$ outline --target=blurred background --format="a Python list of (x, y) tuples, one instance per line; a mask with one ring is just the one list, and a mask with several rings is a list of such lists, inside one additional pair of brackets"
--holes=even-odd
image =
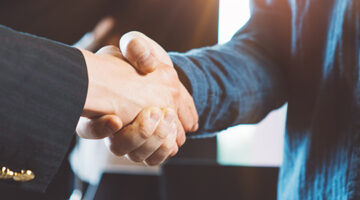
[[(103, 166), (94, 171), (86, 171), (84, 176), (89, 175), (99, 177), (94, 181), (88, 180), (80, 175), (59, 175), (60, 178), (72, 178), (70, 195), (70, 200), (85, 199), (109, 199), (146, 200), (209, 199), (276, 199), (276, 189), (278, 169), (282, 162), (282, 152), (286, 110), (285, 106), (269, 114), (263, 121), (256, 125), (242, 125), (230, 128), (219, 133), (217, 137), (204, 139), (188, 140), (177, 156), (160, 167), (151, 169), (141, 165), (136, 165), (123, 160), (115, 161), (107, 160), (108, 166)], [(178, 51), (183, 52), (195, 48), (225, 43), (249, 20), (250, 14), (249, 0), (90, 0), (64, 0), (60, 1), (40, 0), (25, 1), (2, 0), (0, 4), (0, 23), (17, 30), (26, 32), (61, 42), (69, 45), (73, 45), (95, 51), (102, 46), (111, 44), (117, 46), (121, 35), (129, 31), (136, 30), (144, 33), (155, 40), (168, 51)], [(73, 163), (72, 169), (76, 168), (76, 161), (81, 163), (83, 167), (91, 168), (91, 162), (83, 161), (84, 157), (81, 153), (71, 159)], [(84, 146), (79, 139), (74, 139), (74, 152)], [(93, 148), (93, 151), (100, 152), (98, 144), (91, 144), (83, 148)], [(63, 168), (70, 169), (67, 159)]]

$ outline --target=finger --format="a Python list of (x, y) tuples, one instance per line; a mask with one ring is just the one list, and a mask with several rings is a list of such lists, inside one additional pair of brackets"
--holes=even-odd
[(184, 144), (186, 140), (186, 136), (185, 131), (183, 127), (181, 121), (180, 123), (179, 119), (176, 119), (175, 121), (177, 129), (177, 135), (176, 140), (178, 147), (180, 147)]
[(163, 109), (164, 115), (164, 117), (160, 122), (153, 134), (142, 146), (128, 154), (129, 158), (134, 161), (137, 162), (142, 162), (152, 154), (170, 137), (170, 141), (171, 139), (175, 145), (175, 141), (176, 135), (176, 126), (174, 122), (176, 116), (175, 112), (171, 109)]
[(167, 160), (174, 156), (178, 153), (179, 149), (178, 145), (176, 143), (173, 147), (173, 149), (171, 153), (163, 162), (166, 160)]
[(96, 52), (97, 55), (110, 55), (121, 59), (125, 59), (124, 58), (119, 48), (115, 46), (111, 45), (109, 45), (104, 47), (103, 47)]
[(77, 132), (80, 137), (88, 139), (101, 139), (109, 136), (115, 133), (121, 129), (122, 127), (122, 122), (118, 116), (114, 115), (105, 115), (95, 119), (92, 119), (81, 117), (77, 126)]
[[(163, 63), (169, 66), (173, 66), (172, 62), (166, 51), (154, 41), (143, 34), (139, 32), (133, 31), (122, 36), (120, 40), (120, 48), (123, 53), (125, 58), (139, 71), (145, 73), (152, 72), (156, 67), (160, 66), (156, 63)], [(187, 102), (179, 108), (179, 118), (186, 132), (195, 132), (198, 128), (198, 115), (193, 101), (189, 93), (183, 102)], [(184, 87), (183, 90), (188, 93)], [(146, 63), (144, 64), (138, 64), (140, 63)]]
[(132, 65), (140, 72), (145, 74), (150, 73), (155, 70), (157, 64), (159, 63), (156, 56), (153, 55), (151, 49), (147, 44), (144, 38), (137, 36), (139, 35), (131, 34), (125, 34), (120, 40), (120, 49), (124, 56), (129, 62)]
[(177, 144), (175, 146), (174, 144), (173, 150), (169, 157), (168, 158), (175, 156), (178, 152), (179, 148)]
[(115, 155), (122, 156), (133, 151), (143, 145), (153, 134), (160, 121), (163, 116), (162, 112), (159, 108), (152, 107), (144, 109), (142, 112), (139, 113), (134, 122), (121, 130), (116, 134), (109, 137), (109, 148)]
[[(146, 159), (146, 163), (151, 166), (158, 165), (165, 161), (166, 159), (170, 157), (174, 150), (174, 146), (177, 146), (176, 141), (176, 132), (170, 134), (166, 141), (150, 156)], [(174, 130), (176, 130), (175, 127)]]
[(165, 64), (172, 66), (173, 64), (167, 52), (156, 42), (142, 33), (137, 31), (132, 31), (123, 35), (121, 39), (120, 40), (120, 49), (123, 50), (125, 50), (122, 48), (126, 47), (126, 43), (133, 38), (142, 38), (145, 42), (147, 46), (151, 51), (151, 54), (157, 58), (157, 60)]
[[(178, 108), (178, 114), (179, 120), (180, 120), (185, 131), (186, 132), (194, 132), (198, 130), (198, 115), (193, 99), (187, 91), (182, 92), (182, 94), (184, 94), (183, 100), (180, 101), (181, 103)], [(184, 87), (183, 90), (186, 90)]]

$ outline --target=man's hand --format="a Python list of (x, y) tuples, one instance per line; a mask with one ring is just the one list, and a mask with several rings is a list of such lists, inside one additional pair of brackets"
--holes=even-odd
[[(176, 73), (171, 60), (167, 52), (157, 43), (140, 32), (132, 31), (122, 36), (120, 40), (120, 48), (124, 58), (138, 70), (141, 74), (146, 74), (162, 69), (160, 68), (165, 65), (170, 74)], [(179, 118), (181, 122), (186, 122), (186, 119), (182, 118), (187, 116), (182, 113), (187, 111), (184, 109), (179, 109), (178, 112)], [(191, 129), (191, 131), (196, 131), (198, 128), (198, 122)], [(183, 138), (184, 133), (180, 131), (177, 133), (179, 138)], [(179, 143), (179, 147), (182, 145)], [(185, 93), (188, 94), (187, 90)], [(197, 116), (197, 112), (195, 115)]]
[[(145, 162), (149, 165), (156, 165), (160, 164), (170, 156), (177, 154), (178, 146), (176, 141), (177, 125), (175, 122), (176, 116), (175, 111), (169, 108), (160, 109), (156, 107), (149, 107), (141, 111), (132, 123), (120, 130), (119, 121), (120, 119), (115, 115), (106, 115), (96, 119), (81, 118), (77, 128), (77, 133), (82, 136), (93, 135), (99, 138), (103, 138), (107, 137), (106, 143), (109, 148), (115, 155), (122, 156), (127, 154), (130, 159), (136, 162)], [(108, 128), (109, 125), (112, 128)]]
[[(137, 73), (135, 69), (122, 59), (123, 58), (118, 48), (112, 47), (105, 47), (95, 55), (83, 50), (83, 53), (88, 67), (89, 79), (89, 86), (88, 95), (83, 114), (87, 118), (82, 118), (79, 124), (77, 131), (80, 136), (86, 138), (104, 138), (110, 136), (108, 141), (112, 152), (118, 155), (128, 154), (131, 159), (135, 161), (140, 161), (145, 160), (150, 164), (157, 164), (170, 155), (174, 155), (185, 140), (185, 131), (192, 131), (197, 125), (197, 114), (191, 97), (187, 92), (178, 79), (176, 72), (170, 66), (163, 64), (158, 66), (156, 71), (150, 74), (141, 76)], [(156, 106), (162, 108), (172, 108), (173, 110), (169, 116), (174, 117), (166, 117), (170, 111), (166, 111), (164, 115), (165, 122), (160, 121), (156, 128), (150, 129), (144, 129), (144, 124), (148, 124), (142, 114), (137, 115), (141, 110), (150, 106)], [(175, 135), (177, 145), (171, 145), (171, 135)], [(136, 120), (130, 125), (129, 124), (137, 116)], [(175, 125), (166, 125), (170, 123)], [(175, 132), (172, 130), (176, 128)]]
[(176, 113), (171, 109), (167, 108), (161, 109), (155, 107), (151, 107), (142, 111), (137, 117), (133, 123), (108, 138), (109, 149), (116, 155), (121, 156), (127, 154), (130, 159), (136, 162), (141, 162), (145, 161), (149, 165), (157, 165), (161, 163), (170, 156), (172, 156), (176, 154), (178, 150), (178, 146), (176, 140), (177, 129), (176, 118)]
[(108, 114), (115, 114), (119, 116), (124, 125), (129, 124), (142, 109), (149, 106), (166, 107), (171, 107), (176, 111), (185, 131), (192, 131), (197, 123), (197, 113), (192, 98), (187, 91), (178, 78), (176, 71), (171, 66), (161, 63), (157, 67), (155, 71), (146, 75), (139, 75), (135, 69), (127, 62), (121, 59), (122, 56), (117, 47), (108, 46), (99, 50), (96, 55), (84, 50), (85, 59), (88, 67), (89, 81), (89, 87), (83, 115), (90, 118)]
[(155, 70), (158, 65), (163, 64), (167, 65), (173, 68), (173, 64), (168, 54), (161, 46), (151, 39), (145, 35), (139, 32), (133, 31), (123, 35), (120, 40), (120, 44), (119, 44), (121, 51), (124, 56), (124, 58), (128, 60), (130, 64), (134, 66), (140, 73), (146, 74), (151, 72)]

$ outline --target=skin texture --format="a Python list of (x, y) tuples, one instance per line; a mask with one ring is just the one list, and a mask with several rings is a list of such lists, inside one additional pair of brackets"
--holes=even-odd
[[(142, 33), (137, 31), (133, 31), (127, 33), (122, 36), (119, 43), (120, 47), (122, 53), (124, 58), (141, 73), (145, 74), (150, 73), (158, 69), (160, 66), (165, 65), (169, 68), (175, 71), (173, 64), (167, 52), (157, 43)], [(193, 127), (189, 128), (191, 132), (195, 132), (198, 128), (198, 119), (196, 110), (188, 109), (189, 110), (182, 109), (178, 110), (178, 114), (183, 126), (186, 126), (187, 120), (191, 121), (194, 119), (189, 119), (181, 118), (186, 116), (184, 112), (188, 111), (195, 112), (191, 115), (196, 116), (196, 122)]]
[(85, 104), (83, 115), (77, 128), (77, 132), (82, 138), (94, 139), (107, 138), (107, 143), (111, 151), (116, 155), (120, 156), (128, 154), (129, 158), (136, 162), (146, 161), (150, 165), (158, 165), (170, 156), (175, 155), (179, 148), (185, 141), (185, 131), (192, 131), (196, 126), (198, 118), (192, 98), (179, 80), (176, 73), (172, 66), (161, 62), (156, 63), (156, 70), (148, 74), (141, 72), (141, 74), (125, 59), (119, 49), (113, 46), (108, 46), (101, 49), (95, 54), (81, 49), (88, 67), (89, 81), (88, 95)]

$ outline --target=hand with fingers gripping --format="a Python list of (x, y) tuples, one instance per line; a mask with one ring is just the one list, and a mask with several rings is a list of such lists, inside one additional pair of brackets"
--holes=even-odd
[[(158, 165), (170, 156), (175, 155), (179, 148), (185, 141), (185, 132), (197, 131), (198, 116), (191, 96), (179, 80), (170, 60), (165, 51), (159, 46), (148, 46), (146, 38), (140, 37), (134, 33), (129, 33), (122, 38), (120, 45), (122, 52), (117, 47), (109, 46), (100, 49), (95, 56), (85, 56), (87, 63), (97, 63), (97, 67), (88, 67), (89, 77), (89, 89), (84, 111), (77, 128), (77, 132), (82, 138), (95, 139), (106, 138), (110, 150), (116, 155), (122, 156), (127, 154), (130, 159), (137, 162), (145, 161), (150, 165)], [(153, 60), (146, 60), (148, 55), (154, 56)]]

